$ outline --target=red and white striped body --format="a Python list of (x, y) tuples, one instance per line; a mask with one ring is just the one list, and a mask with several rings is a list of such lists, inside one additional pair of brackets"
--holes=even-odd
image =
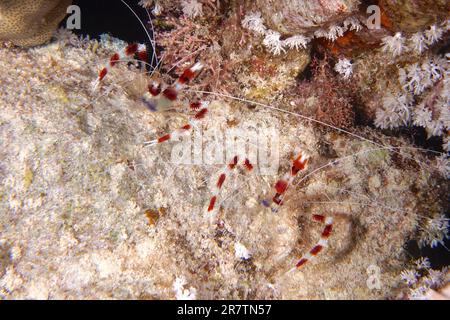
[(265, 200), (263, 201), (263, 205), (270, 208), (274, 212), (278, 212), (279, 208), (283, 203), (283, 199), (287, 190), (299, 172), (306, 170), (308, 163), (309, 157), (305, 153), (300, 150), (297, 150), (293, 159), (291, 167), (289, 172), (285, 174), (282, 178), (277, 181), (274, 187), (276, 192), (271, 201)]
[(173, 85), (167, 87), (162, 89), (160, 84), (156, 82), (152, 82), (148, 87), (148, 91), (143, 94), (142, 98), (142, 102), (146, 105), (149, 110), (153, 112), (157, 112), (166, 110), (172, 106), (175, 101), (177, 101), (180, 91), (192, 80), (199, 74), (203, 67), (202, 63), (197, 63), (190, 67), (186, 69)]
[[(180, 77), (172, 85), (163, 87), (158, 82), (151, 82), (146, 92), (142, 94), (140, 100), (150, 111), (155, 112), (163, 111), (169, 109), (178, 99), (181, 90), (200, 73), (203, 68), (202, 63), (195, 63), (194, 65), (184, 70)], [(278, 212), (279, 208), (283, 205), (283, 199), (289, 187), (293, 182), (296, 176), (307, 168), (309, 159), (308, 155), (300, 150), (296, 150), (294, 154), (289, 172), (275, 183), (275, 194), (271, 200), (264, 200), (263, 205), (270, 208), (274, 212)], [(219, 198), (224, 184), (237, 166), (240, 161), (247, 171), (253, 171), (253, 166), (247, 158), (243, 155), (236, 155), (231, 162), (222, 168), (212, 189), (212, 193), (207, 204), (207, 213), (214, 219), (215, 213), (219, 206)], [(176, 140), (181, 136), (189, 133), (196, 124), (204, 118), (208, 112), (208, 102), (204, 101), (190, 103), (190, 107), (195, 113), (187, 123), (179, 128), (154, 140), (144, 143), (147, 145), (155, 145), (172, 140)], [(101, 82), (109, 72), (118, 62), (123, 61), (132, 60), (136, 54), (139, 60), (146, 61), (147, 55), (146, 49), (144, 45), (130, 44), (120, 52), (114, 54), (106, 65), (101, 69), (95, 82), (94, 88), (97, 88)], [(325, 225), (322, 231), (319, 241), (305, 254), (299, 259), (295, 267), (290, 270), (291, 271), (298, 269), (302, 267), (314, 258), (328, 246), (328, 239), (332, 231), (333, 225), (333, 218), (322, 215), (313, 215), (313, 219)]]
[[(153, 81), (148, 86), (148, 90), (142, 95), (140, 100), (150, 111), (155, 112), (164, 111), (173, 106), (174, 102), (177, 101), (180, 91), (192, 80), (200, 73), (203, 68), (202, 64), (199, 62), (183, 71), (183, 72), (173, 85), (164, 88), (157, 82)], [(196, 122), (202, 120), (206, 115), (208, 111), (208, 102), (194, 102), (190, 104), (192, 110), (196, 111), (195, 115), (184, 125), (171, 133), (164, 135), (157, 139), (144, 143), (147, 145), (153, 145), (175, 139), (182, 135), (187, 133), (195, 126)], [(94, 85), (96, 89), (100, 83), (114, 66), (120, 61), (129, 60), (137, 54), (139, 59), (146, 59), (146, 49), (144, 45), (130, 44), (121, 51), (111, 56), (109, 63), (102, 68)]]
[(198, 104), (201, 109), (197, 111), (193, 117), (184, 125), (177, 129), (154, 140), (149, 141), (144, 143), (146, 144), (144, 145), (151, 146), (172, 140), (178, 140), (178, 138), (189, 133), (197, 124), (199, 122), (207, 115), (209, 102), (204, 101), (197, 103), (191, 103), (191, 109), (196, 110)]

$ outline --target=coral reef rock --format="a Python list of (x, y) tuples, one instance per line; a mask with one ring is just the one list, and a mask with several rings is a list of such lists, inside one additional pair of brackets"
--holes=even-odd
[[(399, 281), (398, 275), (405, 263), (403, 244), (418, 233), (421, 220), (441, 214), (444, 189), (442, 179), (427, 163), (425, 156), (403, 139), (388, 138), (370, 128), (362, 129), (352, 135), (316, 130), (310, 121), (279, 109), (249, 108), (245, 103), (229, 101), (211, 101), (209, 114), (200, 125), (203, 129), (203, 148), (213, 145), (226, 129), (241, 126), (243, 131), (271, 129), (276, 131), (280, 169), (267, 173), (239, 174), (224, 186), (216, 225), (205, 210), (220, 167), (214, 162), (173, 162), (173, 157), (180, 142), (172, 142), (150, 147), (143, 143), (186, 122), (187, 115), (181, 112), (151, 113), (127, 92), (127, 86), (132, 86), (143, 71), (118, 63), (96, 92), (91, 89), (100, 67), (121, 44), (80, 40), (62, 32), (57, 41), (49, 45), (28, 50), (0, 48), (0, 298), (21, 298), (58, 299), (79, 298), (194, 299), (230, 298), (252, 299), (383, 298), (393, 296)], [(273, 194), (273, 185), (289, 168), (290, 157), (295, 147), (300, 147), (312, 157), (309, 173), (288, 190), (282, 210), (275, 214), (260, 204), (260, 199)], [(312, 214), (332, 215), (336, 221), (327, 249), (302, 269), (288, 272), (320, 237), (321, 226), (310, 219)]]

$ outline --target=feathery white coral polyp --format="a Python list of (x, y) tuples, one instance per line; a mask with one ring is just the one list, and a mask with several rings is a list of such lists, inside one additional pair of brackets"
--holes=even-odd
[(267, 47), (271, 53), (275, 55), (279, 55), (282, 53), (280, 52), (285, 52), (282, 41), (280, 39), (281, 35), (277, 32), (271, 30), (267, 32), (266, 36), (263, 41), (263, 45)]
[(340, 26), (336, 25), (332, 25), (329, 29), (327, 34), (325, 36), (328, 40), (333, 41), (342, 36), (343, 36), (344, 32), (344, 28), (343, 28)]
[(435, 43), (441, 39), (443, 34), (443, 30), (435, 25), (431, 25), (429, 29), (425, 31), (425, 35), (426, 39), (428, 45), (431, 45)]
[(376, 126), (382, 129), (392, 129), (398, 127), (402, 125), (407, 125), (410, 119), (410, 98), (405, 94), (395, 95), (389, 92), (383, 99), (383, 108), (377, 110), (376, 114), (375, 123)]
[(343, 58), (341, 59), (339, 59), (335, 66), (335, 71), (342, 75), (344, 79), (346, 79), (350, 78), (350, 77), (353, 72), (353, 66), (349, 59)]
[(183, 14), (188, 17), (192, 19), (203, 15), (202, 6), (203, 5), (196, 0), (187, 0), (181, 2)]
[[(427, 218), (424, 226), (422, 227), (423, 231), (419, 240), (419, 245), (422, 247), (427, 246), (436, 247), (440, 244), (444, 244), (444, 239), (449, 237), (449, 220), (443, 215), (439, 215), (433, 218)], [(448, 159), (445, 171), (446, 170), (449, 171), (448, 164)]]
[(260, 12), (256, 12), (254, 13), (250, 13), (243, 18), (242, 22), (242, 26), (245, 28), (260, 34), (265, 34), (267, 29), (264, 25), (264, 21), (262, 17)]
[(415, 261), (416, 268), (420, 270), (427, 270), (431, 269), (431, 264), (428, 258), (426, 257), (422, 257)]
[(196, 289), (192, 287), (188, 288), (190, 289), (185, 289), (184, 286), (186, 285), (186, 281), (184, 277), (177, 277), (174, 282), (173, 285), (173, 289), (175, 292), (175, 296), (177, 300), (195, 300), (196, 298)]
[(382, 39), (383, 43), (383, 51), (391, 53), (394, 57), (398, 56), (403, 52), (405, 48), (404, 44), (405, 40), (400, 32), (398, 32), (393, 36), (389, 36), (385, 37)]
[(151, 12), (156, 16), (160, 16), (162, 14), (163, 8), (159, 3), (160, 2), (155, 2), (154, 7)]
[(290, 37), (283, 41), (283, 45), (288, 47), (290, 49), (297, 49), (297, 50), (306, 48), (307, 45), (309, 41), (310, 40), (302, 35), (296, 35), (291, 37)]
[(428, 123), (432, 121), (432, 113), (427, 107), (421, 106), (422, 107), (417, 107), (414, 112), (413, 119), (413, 124), (417, 126), (426, 127)]
[(422, 32), (418, 32), (418, 33), (413, 34), (409, 40), (410, 40), (411, 44), (411, 49), (418, 53), (421, 53), (425, 51), (428, 47), (426, 43), (426, 40)]
[(344, 21), (344, 28), (348, 30), (354, 30), (357, 32), (361, 30), (362, 28), (362, 27), (359, 21), (356, 17), (350, 17)]
[(403, 270), (400, 275), (402, 280), (408, 285), (408, 286), (413, 285), (417, 282), (417, 280), (420, 275), (414, 270)]

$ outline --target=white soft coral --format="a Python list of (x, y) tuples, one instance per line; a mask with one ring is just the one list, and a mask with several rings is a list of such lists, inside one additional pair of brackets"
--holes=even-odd
[(344, 28), (338, 25), (333, 25), (327, 30), (329, 31), (325, 34), (325, 38), (326, 38), (331, 41), (334, 41), (340, 37), (343, 36), (344, 32)]
[(283, 43), (280, 39), (281, 37), (280, 33), (270, 30), (266, 33), (266, 36), (263, 41), (263, 45), (267, 47), (271, 53), (275, 55), (279, 55), (282, 53), (280, 52), (285, 52), (285, 49), (283, 47)]
[(203, 8), (202, 3), (200, 3), (196, 0), (186, 0), (181, 2), (182, 10), (184, 15), (192, 19), (203, 15)]
[(439, 27), (435, 25), (431, 25), (429, 29), (425, 31), (425, 35), (426, 39), (428, 45), (431, 45), (437, 42), (442, 38), (443, 34), (443, 30)]
[(177, 300), (195, 300), (196, 298), (196, 289), (192, 287), (188, 288), (190, 289), (185, 289), (186, 281), (187, 280), (183, 277), (177, 277), (174, 282), (173, 285), (173, 289), (175, 292), (175, 296)]
[(345, 58), (341, 58), (336, 64), (334, 69), (337, 72), (345, 79), (351, 78), (350, 77), (353, 72), (353, 66), (350, 60), (349, 60)]
[(410, 105), (411, 99), (406, 94), (396, 95), (389, 93), (383, 98), (383, 108), (378, 109), (376, 113), (375, 122), (374, 120), (376, 126), (382, 129), (393, 129), (398, 127), (402, 125), (407, 125), (410, 119)]
[(235, 257), (242, 260), (247, 260), (251, 258), (251, 255), (247, 248), (243, 245), (241, 243), (237, 242), (234, 246), (235, 250)]
[(414, 285), (417, 281), (420, 276), (420, 274), (415, 270), (405, 270), (401, 272), (400, 276), (403, 281), (409, 286)]
[[(421, 247), (427, 246), (436, 247), (440, 244), (444, 244), (444, 239), (449, 237), (448, 231), (449, 227), (449, 220), (443, 215), (439, 215), (432, 218), (427, 218), (425, 223), (423, 227), (422, 226), (423, 231), (419, 240), (419, 243)], [(448, 175), (449, 169), (448, 159), (447, 158), (443, 168)], [(442, 158), (436, 158), (439, 159), (444, 159)]]
[(297, 49), (297, 50), (306, 48), (307, 45), (309, 41), (309, 39), (301, 35), (296, 35), (291, 37), (290, 37), (283, 41), (283, 45), (288, 47), (290, 49)]
[(267, 29), (264, 24), (264, 21), (262, 17), (260, 12), (253, 12), (248, 14), (247, 14), (242, 21), (242, 26), (245, 28), (260, 34), (265, 34), (267, 30)]
[(423, 52), (428, 48), (424, 34), (421, 32), (416, 32), (418, 33), (413, 34), (409, 40), (410, 40), (411, 44), (411, 49), (418, 53), (422, 53)]
[(405, 49), (405, 40), (401, 33), (399, 32), (392, 36), (387, 36), (382, 39), (383, 45), (383, 51), (391, 53), (394, 57), (399, 56)]
[(413, 120), (414, 125), (422, 127), (427, 127), (428, 123), (432, 121), (432, 112), (428, 108), (424, 106), (419, 106), (421, 107), (417, 107), (414, 111)]
[(359, 21), (356, 17), (349, 17), (351, 18), (347, 18), (344, 22), (344, 28), (347, 30), (353, 30), (357, 32), (361, 30), (362, 28), (362, 27)]

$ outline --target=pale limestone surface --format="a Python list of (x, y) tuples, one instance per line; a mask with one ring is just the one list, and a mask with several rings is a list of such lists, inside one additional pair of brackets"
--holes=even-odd
[[(221, 165), (196, 164), (184, 165), (170, 163), (171, 155), (177, 143), (146, 147), (142, 144), (184, 123), (187, 117), (184, 110), (159, 114), (150, 113), (129, 95), (129, 79), (136, 79), (140, 72), (122, 65), (109, 74), (97, 92), (92, 92), (92, 84), (101, 65), (118, 45), (81, 42), (68, 35), (47, 46), (28, 51), (0, 48), (0, 260), (0, 298), (52, 299), (97, 298), (174, 299), (173, 285), (178, 276), (186, 279), (186, 287), (196, 288), (196, 298), (258, 298), (307, 299), (382, 298), (393, 295), (400, 282), (398, 276), (403, 267), (403, 244), (407, 238), (415, 236), (421, 216), (440, 214), (441, 210), (436, 192), (442, 183), (417, 150), (401, 149), (407, 156), (402, 156), (354, 137), (333, 132), (323, 135), (306, 122), (293, 115), (262, 108), (250, 109), (245, 104), (213, 99), (210, 113), (201, 126), (205, 129), (202, 151), (214, 142), (213, 134), (223, 133), (231, 125), (262, 130), (273, 127), (279, 136), (280, 169), (266, 176), (241, 171), (224, 186), (219, 218), (224, 222), (224, 229), (218, 230), (205, 210)], [(296, 146), (311, 154), (310, 176), (288, 192), (285, 205), (277, 215), (263, 208), (257, 201), (271, 196), (273, 183), (288, 170), (289, 157)], [(312, 213), (331, 214), (336, 220), (329, 248), (301, 271), (286, 273), (319, 238), (322, 227), (309, 219)], [(371, 266), (380, 269), (381, 289), (370, 289), (367, 283)], [(165, 211), (155, 226), (150, 226), (144, 210), (160, 208)], [(235, 254), (235, 244), (244, 245), (252, 257), (243, 262)], [(380, 134), (367, 129), (359, 134), (382, 143), (386, 142)], [(343, 157), (342, 161), (318, 170), (336, 157)], [(411, 147), (405, 141), (390, 139), (398, 146)]]

